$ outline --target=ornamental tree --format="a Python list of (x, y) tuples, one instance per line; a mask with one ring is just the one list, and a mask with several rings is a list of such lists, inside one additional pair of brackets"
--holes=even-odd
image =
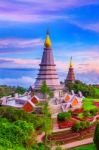
[(99, 150), (99, 123), (98, 123), (95, 130), (94, 137), (94, 142), (96, 146), (97, 150)]

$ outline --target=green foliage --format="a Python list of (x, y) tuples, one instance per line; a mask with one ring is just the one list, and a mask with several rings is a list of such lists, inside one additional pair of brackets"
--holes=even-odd
[(96, 146), (97, 150), (99, 150), (99, 122), (96, 127), (96, 129), (94, 135), (94, 142)]
[[(5, 146), (6, 144), (6, 147), (12, 148), (14, 144), (15, 145), (24, 145), (22, 146), (28, 147), (33, 146), (31, 145), (35, 142), (34, 141), (32, 136), (34, 132), (34, 129), (32, 124), (30, 123), (25, 122), (27, 121), (21, 121), (19, 120), (13, 123), (10, 122), (6, 119), (0, 118), (0, 144), (1, 146)], [(30, 143), (30, 141), (33, 141), (33, 142)]]
[(56, 150), (62, 150), (62, 149), (59, 145), (57, 148), (56, 146)]
[[(39, 128), (43, 128), (43, 126), (45, 122), (45, 120), (43, 116), (41, 116), (40, 116), (36, 114), (31, 114), (27, 113), (22, 110), (19, 109), (19, 110), (15, 108), (9, 107), (0, 107), (0, 116), (4, 118), (6, 118), (12, 122), (19, 120), (26, 121), (29, 123), (32, 123), (35, 129), (41, 127)], [(46, 114), (44, 116), (48, 116), (47, 115), (49, 113), (46, 109), (48, 108), (45, 109), (44, 107), (45, 114), (46, 113), (48, 113)], [(47, 117), (49, 120), (50, 116), (49, 118)]]
[(50, 90), (46, 83), (46, 81), (43, 81), (42, 85), (40, 89), (43, 94), (47, 94), (46, 93), (48, 94)]
[(80, 126), (81, 129), (85, 129), (89, 127), (90, 125), (91, 124), (87, 121), (81, 121), (80, 124), (81, 128)]
[[(67, 87), (69, 91), (74, 90), (76, 94), (77, 93), (80, 91), (82, 91), (83, 95), (86, 97), (97, 97), (97, 94), (94, 86), (92, 85), (88, 85), (84, 83), (80, 82), (82, 81), (76, 80), (75, 83), (66, 83), (66, 89)], [(98, 96), (99, 98), (99, 94), (98, 92)]]
[(71, 127), (72, 131), (77, 132), (81, 130), (89, 127), (90, 125), (91, 124), (87, 121), (80, 121), (82, 122), (77, 122)]
[(15, 93), (24, 94), (26, 91), (26, 89), (22, 87), (19, 86), (15, 88)]
[(84, 100), (83, 103), (83, 107), (84, 111), (89, 111), (97, 108), (95, 107), (97, 106), (94, 106), (92, 101), (91, 100), (89, 101)]
[(14, 93), (24, 94), (23, 93), (25, 92), (27, 92), (25, 91), (27, 90), (22, 87), (13, 87), (4, 85), (0, 85), (0, 97), (11, 95)]
[(97, 114), (98, 110), (97, 108), (90, 110), (90, 114), (93, 116), (95, 116)]
[(83, 113), (79, 113), (81, 114), (78, 114), (78, 118), (81, 119), (84, 117)]
[(42, 131), (46, 132), (45, 133), (46, 139), (45, 139), (47, 142), (47, 136), (51, 133), (52, 125), (51, 116), (48, 109), (48, 104), (49, 103), (45, 102), (43, 108), (43, 122)]
[(76, 122), (72, 127), (72, 129), (71, 127), (72, 131), (76, 131), (75, 132), (80, 130), (81, 127), (80, 122)]
[(31, 148), (33, 149), (31, 150), (50, 150), (50, 148), (46, 145), (43, 143), (39, 143)]
[(71, 112), (61, 112), (63, 113), (59, 113), (57, 117), (58, 120), (61, 121), (65, 121), (71, 119)]
[(46, 81), (43, 81), (42, 86), (40, 88), (41, 93), (45, 96), (43, 97), (46, 98), (48, 97), (46, 96), (53, 97), (53, 93), (48, 86), (47, 87)]
[[(42, 116), (40, 115), (35, 114), (31, 114), (27, 113), (22, 110), (18, 109), (20, 110), (10, 107), (0, 107), (0, 117), (1, 115), (0, 124), (0, 145), (2, 146), (6, 145), (6, 147), (12, 148), (14, 144), (14, 148), (15, 147), (18, 145), (20, 145), (20, 147), (28, 147), (32, 148), (32, 146), (38, 146), (36, 142), (36, 138), (37, 134), (36, 133), (36, 129), (38, 129), (42, 132), (43, 130), (47, 136), (51, 130), (51, 120), (50, 115), (48, 109), (48, 105), (46, 102), (43, 107), (43, 112)], [(38, 150), (41, 148), (39, 148), (37, 149)], [(44, 147), (44, 146), (45, 145), (41, 146)], [(41, 149), (42, 150), (43, 150), (43, 148)], [(4, 137), (3, 135), (4, 133)]]

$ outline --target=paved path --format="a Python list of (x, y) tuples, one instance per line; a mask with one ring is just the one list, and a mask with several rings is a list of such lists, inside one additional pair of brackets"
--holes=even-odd
[[(89, 138), (87, 139), (81, 140), (67, 144), (61, 145), (59, 146), (64, 149), (67, 148), (73, 148), (79, 146), (93, 143), (93, 138)], [(56, 148), (56, 146), (53, 146), (51, 150), (55, 150)]]
[(44, 131), (43, 133), (37, 136), (37, 142), (39, 143), (43, 141), (43, 138), (45, 135)]
[(97, 116), (95, 116), (92, 122), (95, 122), (99, 116), (98, 114)]
[(51, 132), (56, 133), (64, 131), (67, 131), (71, 129), (72, 128), (64, 128), (62, 129), (55, 129)]

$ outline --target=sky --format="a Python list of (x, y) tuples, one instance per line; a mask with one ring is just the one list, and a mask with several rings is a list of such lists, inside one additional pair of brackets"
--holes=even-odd
[[(65, 80), (68, 70), (69, 62), (71, 55), (73, 58), (73, 64), (75, 72), (76, 78), (84, 82), (94, 84), (99, 84), (99, 0), (61, 0), (63, 1), (57, 0), (0, 0), (0, 84), (6, 84), (13, 85), (20, 84), (24, 85), (26, 80), (28, 80), (28, 85), (33, 83), (35, 80), (40, 61), (42, 56), (44, 45), (44, 41), (46, 34), (47, 29), (49, 29), (51, 41), (52, 41), (52, 47), (57, 70), (60, 80)], [(33, 74), (29, 72), (29, 68), (33, 69)], [(24, 73), (22, 69), (27, 69)], [(13, 70), (15, 73), (14, 75)]]

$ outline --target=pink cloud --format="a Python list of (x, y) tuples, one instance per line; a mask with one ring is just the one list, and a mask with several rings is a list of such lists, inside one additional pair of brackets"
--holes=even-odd
[(0, 58), (1, 61), (2, 62), (2, 59), (4, 63), (2, 63), (1, 62), (0, 69), (1, 68), (7, 68), (5, 67), (10, 68), (38, 68), (40, 61), (39, 59), (27, 59), (15, 58), (17, 59), (13, 58), (3, 58), (5, 59)]
[(68, 15), (60, 15), (49, 13), (52, 12), (56, 12), (65, 8), (69, 9), (70, 8), (74, 8), (88, 5), (93, 4), (99, 4), (99, 1), (97, 0), (86, 0), (61, 0), (63, 1), (57, 0), (39, 0), (41, 1), (33, 0), (18, 0), (14, 2), (7, 0), (4, 0), (0, 1), (0, 20), (14, 21), (21, 22), (46, 22), (57, 19), (69, 19), (72, 17)]
[(43, 44), (43, 40), (39, 38), (35, 39), (0, 39), (0, 48), (2, 48), (9, 47), (9, 46), (18, 48), (19, 47), (23, 48), (30, 47), (39, 46)]
[(99, 21), (92, 23), (87, 23), (89, 24), (85, 23), (82, 23), (76, 20), (72, 20), (71, 18), (70, 22), (75, 25), (79, 27), (80, 28), (87, 30), (89, 30), (99, 33)]

